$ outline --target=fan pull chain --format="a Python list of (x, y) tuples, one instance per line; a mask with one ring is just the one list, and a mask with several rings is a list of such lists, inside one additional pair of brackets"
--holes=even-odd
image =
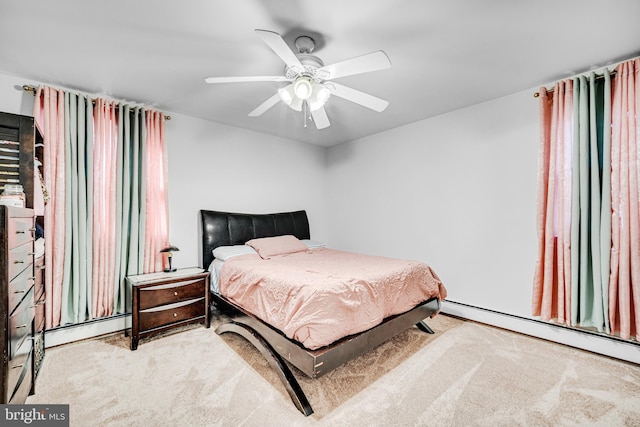
[(307, 103), (305, 100), (303, 103), (304, 113), (303, 111), (304, 121), (304, 128), (308, 127), (307, 126)]

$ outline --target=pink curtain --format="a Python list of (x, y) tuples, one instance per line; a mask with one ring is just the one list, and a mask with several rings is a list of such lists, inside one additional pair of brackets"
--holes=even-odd
[(611, 157), (612, 165), (611, 179), (612, 183), (612, 237), (611, 270), (609, 285), (609, 316), (611, 332), (625, 339), (635, 336), (636, 340), (640, 340), (640, 200), (639, 196), (640, 178), (640, 146), (640, 87), (640, 58), (620, 64), (617, 68), (613, 86)]
[(545, 321), (556, 320), (560, 323), (571, 323), (571, 317), (571, 255), (570, 251), (571, 235), (571, 190), (572, 184), (571, 173), (573, 93), (573, 80), (566, 80), (555, 84), (551, 98), (545, 88), (540, 88), (541, 137), (538, 162), (538, 200), (537, 223), (538, 251), (533, 290), (532, 311), (534, 316), (538, 316)]
[(93, 214), (92, 218), (93, 236), (92, 277), (91, 290), (91, 312), (93, 317), (100, 317), (107, 316), (113, 313), (115, 264), (116, 216), (115, 210), (116, 202), (116, 173), (118, 133), (118, 119), (116, 106), (114, 102), (99, 98), (95, 100), (94, 115), (93, 180)]
[(158, 111), (146, 110), (146, 221), (144, 251), (144, 264), (143, 269), (144, 273), (162, 271), (164, 260), (159, 251), (168, 244), (168, 211), (167, 188), (167, 162), (164, 138), (164, 115)]
[(65, 226), (64, 208), (65, 204), (65, 186), (64, 109), (64, 92), (45, 86), (37, 88), (34, 109), (34, 118), (43, 132), (44, 142), (43, 177), (50, 196), (50, 200), (45, 207), (44, 215), (45, 221), (45, 321), (47, 329), (60, 325), (61, 311), (62, 285), (64, 268)]

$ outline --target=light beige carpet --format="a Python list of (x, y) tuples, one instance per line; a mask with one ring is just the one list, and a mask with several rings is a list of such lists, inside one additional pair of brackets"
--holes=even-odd
[(316, 413), (307, 418), (296, 410), (278, 379), (258, 352), (241, 338), (230, 334), (221, 337), (214, 334), (215, 322), (211, 329), (195, 326), (157, 338), (143, 340), (136, 351), (130, 351), (128, 339), (119, 334), (62, 346), (47, 351), (34, 395), (26, 403), (70, 403), (71, 426), (462, 426), (596, 426), (640, 426), (640, 367), (635, 365), (475, 323), (440, 315), (428, 322), (437, 335), (429, 335), (413, 328), (365, 355), (313, 381), (294, 371)]

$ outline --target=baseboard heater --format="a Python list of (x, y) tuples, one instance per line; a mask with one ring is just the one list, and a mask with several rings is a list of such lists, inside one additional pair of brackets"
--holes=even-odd
[(131, 327), (131, 313), (124, 313), (90, 320), (75, 324), (68, 324), (45, 330), (45, 347), (48, 348), (112, 333), (124, 330)]
[(640, 343), (633, 340), (625, 340), (621, 338), (587, 330), (578, 329), (534, 319), (474, 306), (468, 304), (447, 300), (443, 300), (440, 311), (445, 314), (471, 320), (538, 338), (570, 346), (633, 363), (640, 364)]

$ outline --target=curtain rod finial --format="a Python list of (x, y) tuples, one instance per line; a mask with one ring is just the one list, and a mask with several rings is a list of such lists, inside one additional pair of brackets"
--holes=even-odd
[(536, 92), (532, 95), (536, 98), (538, 98), (540, 95), (540, 93), (538, 92)]

